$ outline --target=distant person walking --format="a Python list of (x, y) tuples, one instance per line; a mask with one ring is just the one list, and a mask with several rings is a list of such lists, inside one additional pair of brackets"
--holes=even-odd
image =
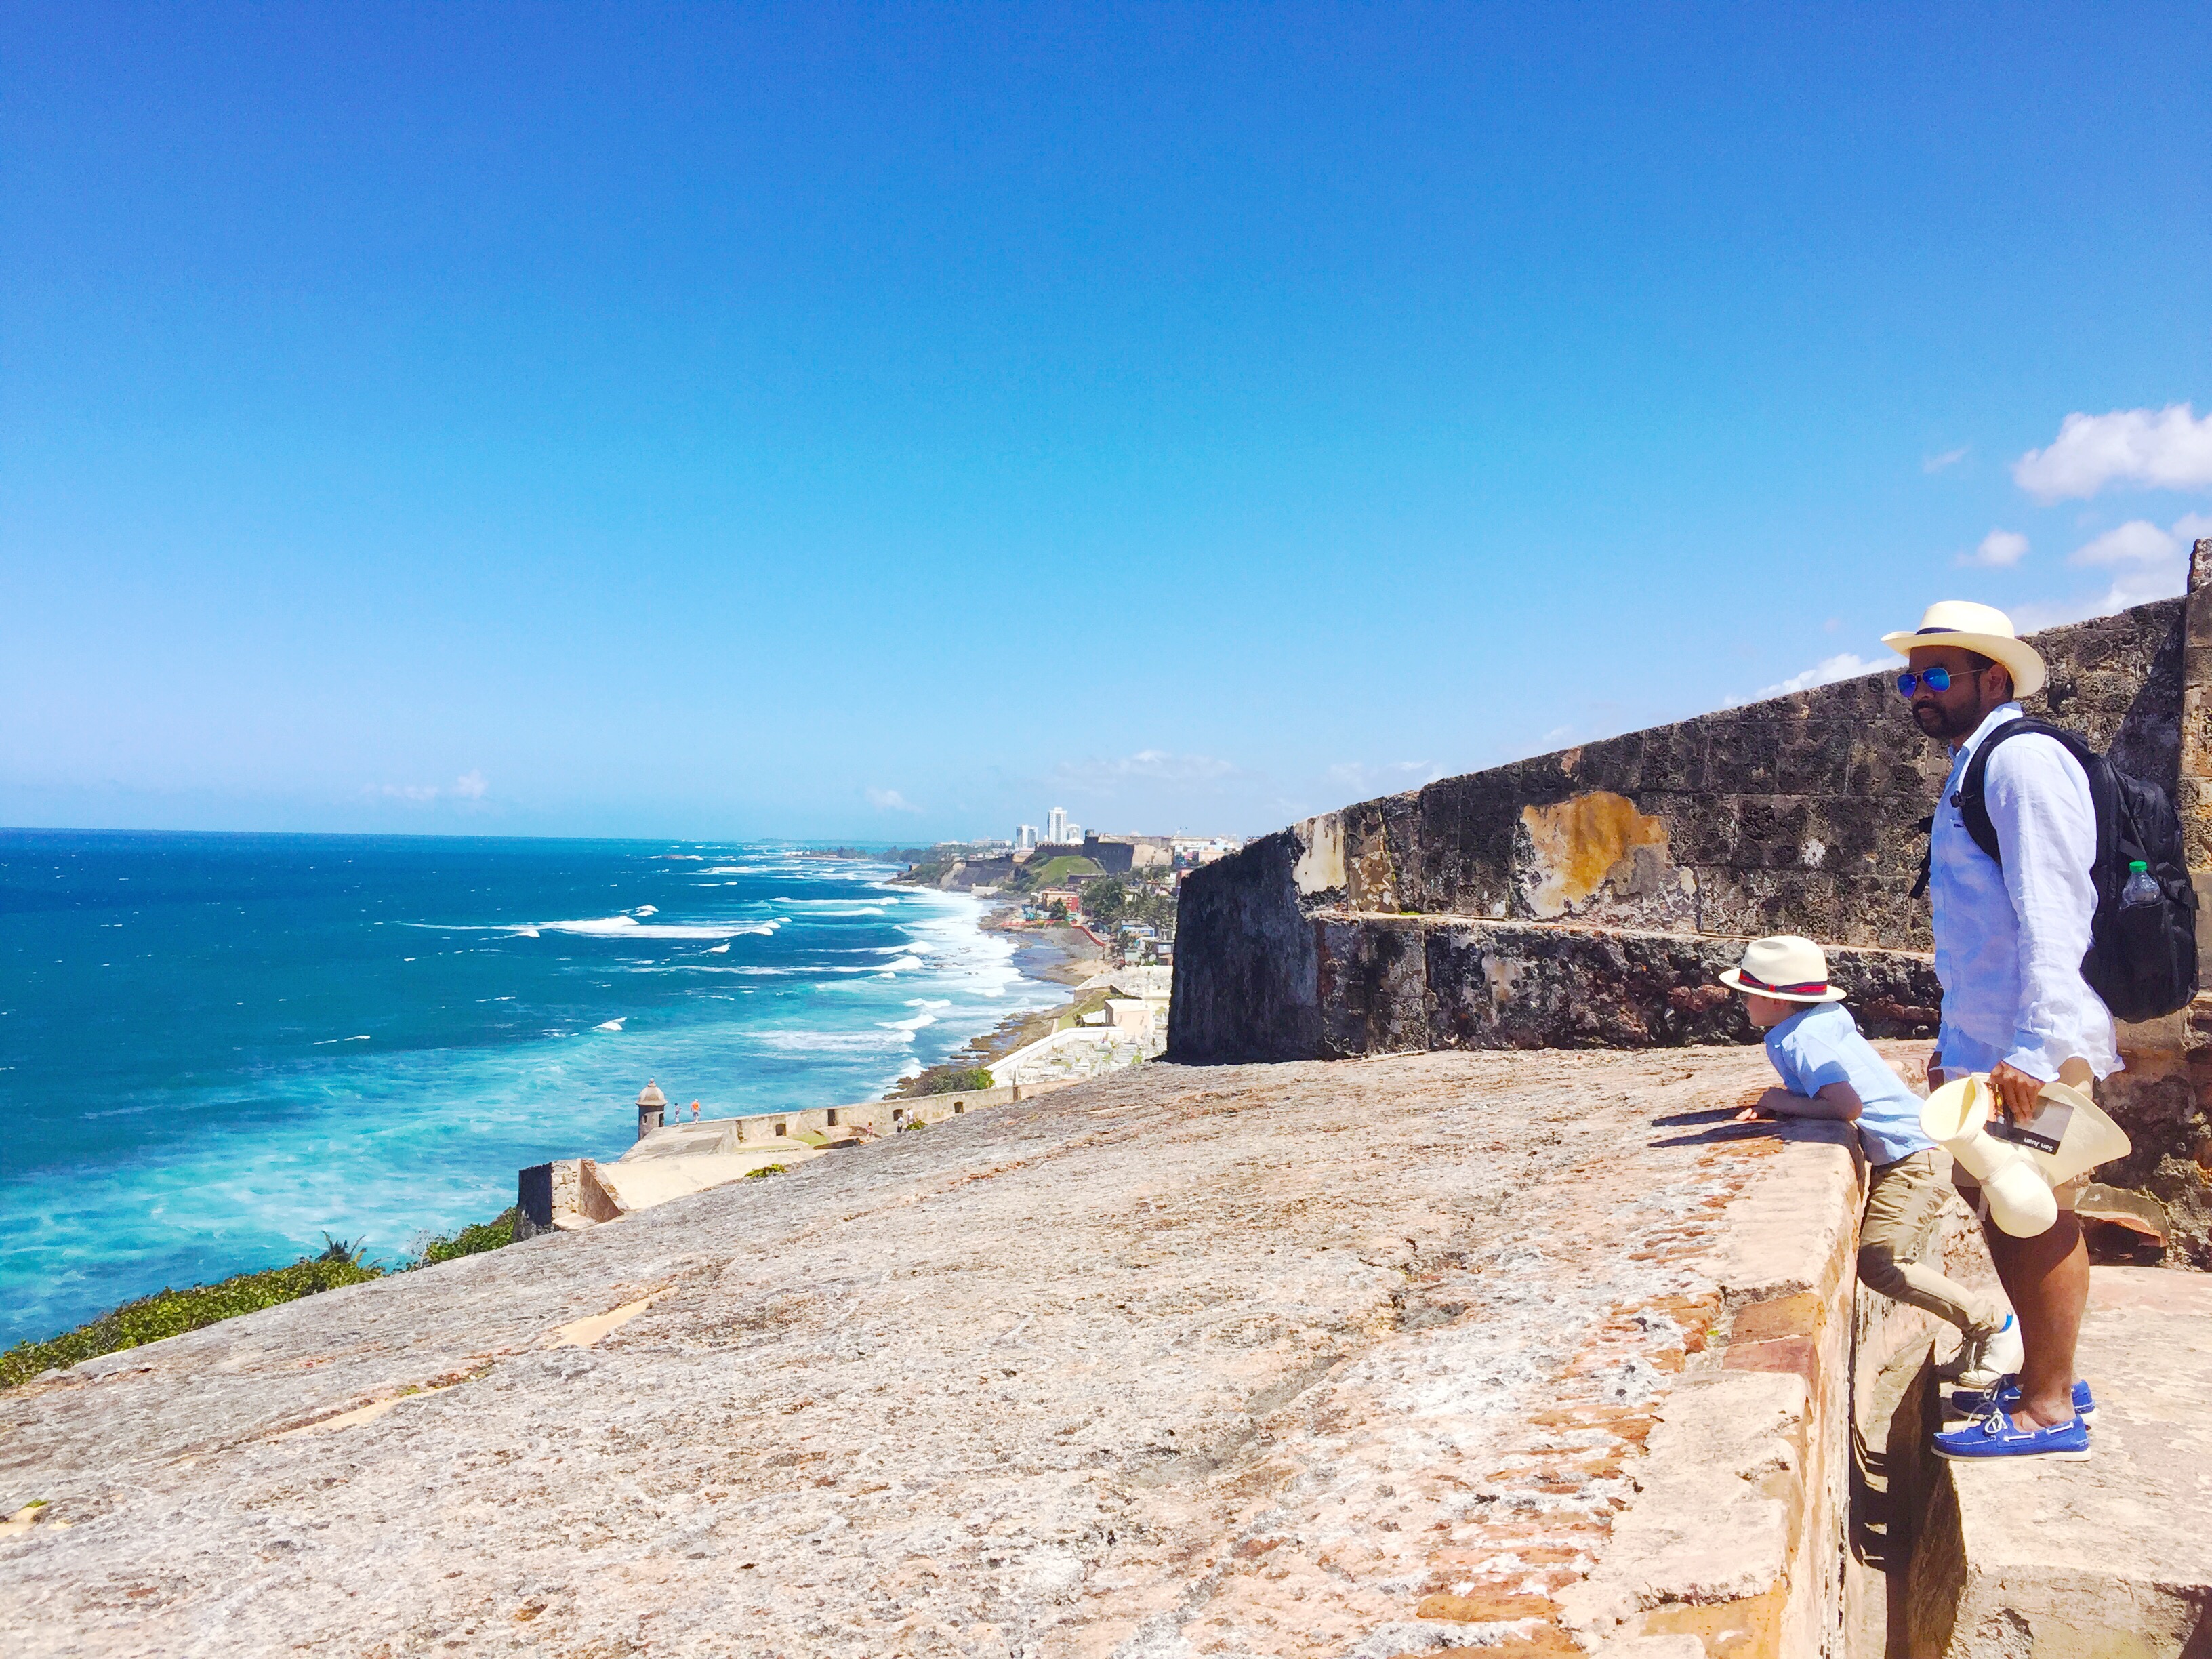
[[(2112, 1018), (2081, 973), (2096, 908), (2097, 816), (2087, 775), (2060, 742), (2038, 732), (2012, 735), (1991, 750), (1984, 775), (1984, 799), (1999, 852), (1994, 859), (1976, 842), (1961, 812), (1961, 787), (1976, 750), (2000, 727), (2024, 714), (2016, 699), (2042, 688), (2045, 665), (2001, 611), (1962, 601), (1932, 605), (1917, 630), (1886, 635), (1884, 643), (1909, 659), (1897, 684), (1922, 732), (1950, 746), (1954, 758), (1932, 820), (1929, 872), (1936, 971), (1945, 995), (1929, 1083), (1985, 1073), (2006, 1116), (2016, 1124), (2034, 1116), (2043, 1085), (2057, 1079), (2083, 1090), (2120, 1068)], [(1990, 1255), (2016, 1316), (2023, 1353), (2016, 1376), (2001, 1376), (1983, 1393), (1956, 1397), (1960, 1407), (1984, 1412), (1978, 1421), (1935, 1437), (1938, 1454), (1951, 1458), (2086, 1455), (2089, 1444), (2082, 1412), (2094, 1409), (2075, 1376), (2075, 1346), (2090, 1285), (2087, 1257), (2070, 1189), (2060, 1188), (2057, 1224), (2039, 1237), (2015, 1238), (1984, 1219)], [(1980, 1212), (1979, 1189), (1962, 1171), (1954, 1176), (1960, 1194)], [(1984, 1357), (1972, 1346), (1960, 1357), (1968, 1382)]]
[(700, 1121), (701, 1109), (700, 1102), (696, 1099), (690, 1103), (691, 1121), (695, 1124)]

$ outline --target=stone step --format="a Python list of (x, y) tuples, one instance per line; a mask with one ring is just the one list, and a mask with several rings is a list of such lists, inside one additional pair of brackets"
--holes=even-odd
[(1907, 1650), (1917, 1659), (1982, 1659), (1982, 1656), (2125, 1655), (2130, 1659), (2193, 1659), (2212, 1650), (2212, 1278), (2160, 1267), (2095, 1267), (2088, 1314), (2081, 1333), (2079, 1364), (2098, 1398), (2093, 1460), (2081, 1464), (2032, 1461), (1964, 1465), (1929, 1458), (1909, 1577)]

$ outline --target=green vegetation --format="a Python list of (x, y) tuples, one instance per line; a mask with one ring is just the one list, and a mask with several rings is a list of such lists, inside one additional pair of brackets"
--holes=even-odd
[(1081, 895), (1085, 911), (1103, 927), (1112, 927), (1126, 921), (1148, 925), (1165, 933), (1172, 933), (1176, 920), (1176, 900), (1170, 895), (1158, 892), (1141, 878), (1126, 874), (1100, 878), (1084, 885)]
[(945, 1061), (902, 1079), (884, 1097), (887, 1099), (902, 1099), (957, 1092), (971, 1092), (995, 1086), (983, 1061), (994, 1054), (1009, 1052), (1019, 1044), (1002, 1043), (999, 1039), (1007, 1027), (1002, 1026), (1001, 1032), (973, 1040), (967, 1048)]
[(331, 1239), (321, 1256), (301, 1259), (289, 1267), (244, 1274), (181, 1291), (171, 1289), (126, 1304), (90, 1322), (43, 1342), (23, 1341), (0, 1354), (0, 1388), (13, 1387), (51, 1368), (66, 1367), (98, 1356), (130, 1348), (320, 1291), (381, 1278), (384, 1269), (359, 1261), (361, 1246)]
[(516, 1209), (512, 1206), (490, 1222), (469, 1225), (450, 1236), (426, 1239), (419, 1261), (424, 1266), (505, 1247), (514, 1242)]
[(786, 1173), (786, 1166), (780, 1164), (772, 1164), (748, 1171), (744, 1178), (749, 1180), (763, 1179)]
[(933, 1068), (922, 1093), (935, 1095), (982, 1091), (994, 1087), (992, 1073), (983, 1066)]
[[(180, 1291), (171, 1289), (122, 1305), (93, 1321), (42, 1342), (24, 1341), (0, 1353), (0, 1388), (13, 1387), (51, 1368), (64, 1368), (108, 1352), (118, 1352), (325, 1291), (382, 1278), (391, 1270), (364, 1259), (367, 1240), (343, 1240), (325, 1232), (324, 1249), (284, 1267), (246, 1273)], [(449, 1236), (425, 1238), (417, 1258), (403, 1262), (401, 1271), (501, 1248), (514, 1242), (516, 1212), (512, 1206), (489, 1222), (471, 1224)]]
[(1091, 859), (1074, 854), (1058, 854), (1049, 858), (1032, 857), (1026, 865), (1020, 866), (1010, 884), (1020, 890), (1033, 891), (1042, 888), (1066, 885), (1079, 880), (1104, 874), (1100, 866)]
[(1128, 903), (1128, 893), (1125, 884), (1109, 876), (1089, 882), (1082, 890), (1083, 906), (1087, 915), (1100, 925), (1110, 928), (1121, 921)]

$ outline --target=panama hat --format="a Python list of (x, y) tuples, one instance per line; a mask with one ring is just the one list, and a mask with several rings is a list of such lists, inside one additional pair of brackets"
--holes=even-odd
[(2045, 685), (2047, 672), (2039, 653), (2017, 637), (2009, 617), (1993, 607), (1966, 601), (1941, 601), (1929, 607), (1917, 630), (1883, 635), (1882, 644), (1903, 656), (1919, 647), (1954, 647), (1986, 656), (2008, 669), (2016, 696), (2032, 696)]
[(1759, 939), (1747, 945), (1740, 967), (1722, 971), (1718, 980), (1731, 989), (1795, 1002), (1823, 1003), (1842, 1000), (1848, 993), (1830, 985), (1824, 952), (1813, 940), (1797, 936), (1782, 935)]

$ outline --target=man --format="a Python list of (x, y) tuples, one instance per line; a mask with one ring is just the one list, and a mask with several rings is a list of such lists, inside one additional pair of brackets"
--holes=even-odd
[[(1884, 643), (1909, 659), (1898, 684), (1922, 732), (1948, 745), (1954, 757), (1933, 818), (1929, 881), (1937, 971), (1945, 1000), (1929, 1082), (1984, 1072), (2007, 1117), (2018, 1123), (2033, 1115), (2043, 1085), (2056, 1079), (2082, 1088), (2120, 1068), (2112, 1017), (2081, 974), (2094, 911), (2095, 812), (2087, 775), (2061, 744), (2036, 733), (2008, 738), (1993, 752), (1984, 775), (1985, 801), (2002, 858), (1993, 860), (1972, 841), (1959, 809), (1959, 791), (1973, 753), (1995, 729), (2023, 714), (2015, 697), (2033, 695), (2045, 681), (2045, 665), (1998, 610), (1966, 602), (1934, 605), (1915, 632), (1886, 635)], [(2089, 1284), (2087, 1256), (2069, 1190), (2061, 1189), (2057, 1224), (2037, 1237), (2016, 1238), (1984, 1221), (1991, 1257), (2016, 1315), (2024, 1353), (2017, 1379), (1999, 1378), (1983, 1419), (1936, 1437), (1936, 1449), (1946, 1457), (2086, 1455), (2087, 1428), (2077, 1411), (2074, 1354)], [(1979, 1189), (1960, 1174), (1959, 1190), (1978, 1212)]]

